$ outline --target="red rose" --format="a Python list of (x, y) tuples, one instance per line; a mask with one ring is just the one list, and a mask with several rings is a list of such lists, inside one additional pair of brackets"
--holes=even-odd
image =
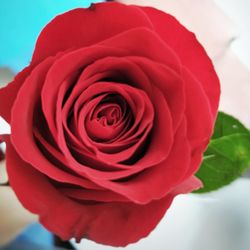
[(0, 114), (11, 124), (11, 136), (4, 138), (7, 142), (7, 167), (11, 185), (22, 203), (28, 210), (39, 215), (42, 224), (65, 240), (74, 237), (78, 240), (85, 237), (100, 243), (116, 246), (124, 246), (146, 236), (153, 230), (177, 194), (189, 192), (200, 187), (202, 183), (193, 176), (198, 168), (212, 132), (218, 107), (219, 93), (219, 82), (211, 62), (206, 53), (193, 34), (185, 28), (173, 17), (155, 9), (135, 6), (127, 6), (116, 3), (95, 4), (90, 9), (75, 9), (57, 17), (45, 27), (38, 39), (31, 63), (27, 68), (17, 75), (14, 81), (0, 91)]

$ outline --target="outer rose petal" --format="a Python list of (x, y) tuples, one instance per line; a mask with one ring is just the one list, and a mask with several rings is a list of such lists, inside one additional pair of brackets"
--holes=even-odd
[(187, 118), (187, 132), (190, 144), (193, 150), (197, 147), (201, 146), (206, 147), (212, 134), (213, 130), (213, 116), (210, 108), (209, 101), (203, 89), (201, 84), (195, 78), (187, 69), (183, 68), (183, 79), (185, 82), (186, 104), (186, 110), (185, 114)]
[(170, 14), (174, 16), (186, 27), (194, 32), (203, 46), (204, 46), (209, 55), (213, 59), (220, 59), (223, 54), (227, 50), (228, 46), (234, 37), (238, 35), (233, 24), (231, 19), (227, 16), (225, 14), (215, 1), (207, 0), (166, 0), (168, 1), (160, 0), (116, 0), (119, 2), (126, 4), (134, 4), (142, 6), (151, 6), (161, 10)]
[[(152, 30), (152, 24), (144, 13), (144, 12), (137, 8), (132, 6), (128, 6), (117, 3), (107, 3), (103, 4), (96, 4), (89, 8), (85, 9), (76, 9), (60, 15), (47, 25), (41, 33), (37, 41), (32, 60), (32, 63), (41, 61), (47, 57), (57, 54), (58, 52), (73, 48), (80, 48), (92, 45), (104, 40), (124, 31), (140, 27), (146, 27)], [(132, 20), (134, 21), (127, 21)]]
[(16, 98), (18, 92), (24, 81), (28, 75), (29, 75), (33, 68), (34, 67), (30, 66), (26, 68), (16, 76), (14, 80), (5, 87), (1, 88), (0, 91), (0, 116), (2, 116), (9, 124), (10, 122), (11, 116), (11, 112), (12, 106)]
[(156, 226), (170, 205), (176, 194), (189, 192), (200, 187), (201, 183), (197, 179), (191, 178), (175, 189), (171, 194), (160, 200), (152, 202), (146, 205), (138, 205), (131, 203), (122, 203), (116, 202), (100, 203), (89, 205), (84, 205), (67, 198), (50, 184), (48, 178), (23, 161), (17, 154), (9, 140), (7, 143), (7, 168), (11, 184), (18, 197), (24, 206), (33, 213), (39, 214), (41, 223), (48, 229), (60, 236), (64, 241), (74, 237), (79, 241), (84, 237), (100, 243), (116, 246), (125, 246), (147, 236)]
[(217, 76), (212, 63), (206, 52), (196, 38), (194, 34), (189, 31), (177, 21), (174, 17), (156, 9), (148, 7), (137, 7), (144, 11), (147, 14), (154, 26), (156, 31), (169, 46), (176, 52), (184, 66), (186, 66), (196, 77), (201, 83), (209, 99), (212, 113), (214, 121), (215, 121), (217, 113), (218, 107), (219, 102), (220, 90), (219, 80)]

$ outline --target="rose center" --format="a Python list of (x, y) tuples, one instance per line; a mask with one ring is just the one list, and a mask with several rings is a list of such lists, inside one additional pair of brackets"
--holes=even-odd
[(122, 96), (115, 94), (107, 94), (97, 105), (94, 109), (90, 117), (86, 120), (85, 124), (86, 126), (86, 130), (91, 139), (95, 141), (102, 142), (106, 142), (114, 140), (125, 130), (128, 128), (132, 118), (132, 113), (131, 115), (130, 109), (127, 103)]
[(100, 122), (102, 126), (110, 126), (114, 125), (121, 119), (122, 113), (121, 108), (116, 104), (107, 104), (102, 106), (101, 106), (97, 112), (97, 115), (96, 120)]

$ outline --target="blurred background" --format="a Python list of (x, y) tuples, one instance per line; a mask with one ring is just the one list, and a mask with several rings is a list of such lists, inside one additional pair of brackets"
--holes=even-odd
[[(249, 0), (141, 0), (122, 0), (119, 2), (143, 5), (154, 6), (174, 15), (186, 26), (195, 33), (208, 52), (213, 61), (221, 81), (222, 93), (220, 109), (240, 119), (250, 129), (250, 31)], [(250, 249), (250, 182), (249, 173), (228, 186), (218, 191), (203, 195), (190, 195), (180, 196), (176, 198), (173, 205), (157, 228), (148, 238), (126, 248), (130, 250), (150, 250), (154, 249), (161, 250), (246, 250)], [(16, 73), (29, 64), (36, 39), (43, 26), (58, 14), (77, 7), (87, 7), (94, 1), (82, 0), (0, 0), (0, 85), (4, 85), (11, 81)], [(24, 210), (9, 187), (0, 187), (0, 249), (10, 250), (29, 249), (50, 249), (52, 242), (52, 236), (45, 230), (35, 223), (37, 218)], [(72, 243), (77, 249), (100, 250), (106, 250), (114, 248), (99, 245), (84, 239), (81, 244)], [(0, 164), (0, 183), (4, 183), (8, 180), (4, 170), (4, 159)], [(0, 133), (10, 133), (10, 128), (0, 117)], [(26, 227), (26, 231), (21, 232)]]
[(29, 64), (35, 43), (36, 40), (43, 27), (52, 19), (57, 15), (72, 9), (79, 7), (88, 7), (91, 3), (98, 2), (102, 2), (102, 0), (25, 0), (22, 1), (18, 0), (1, 0), (0, 3), (0, 67), (8, 67), (15, 73), (19, 71)]

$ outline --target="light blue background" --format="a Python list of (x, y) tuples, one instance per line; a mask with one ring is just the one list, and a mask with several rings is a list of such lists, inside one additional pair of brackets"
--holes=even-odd
[(0, 67), (8, 67), (15, 73), (23, 69), (27, 65), (29, 64), (35, 43), (38, 36), (43, 27), (52, 19), (59, 14), (78, 7), (87, 7), (94, 2), (102, 2), (102, 0), (29, 0), (0, 0)]

